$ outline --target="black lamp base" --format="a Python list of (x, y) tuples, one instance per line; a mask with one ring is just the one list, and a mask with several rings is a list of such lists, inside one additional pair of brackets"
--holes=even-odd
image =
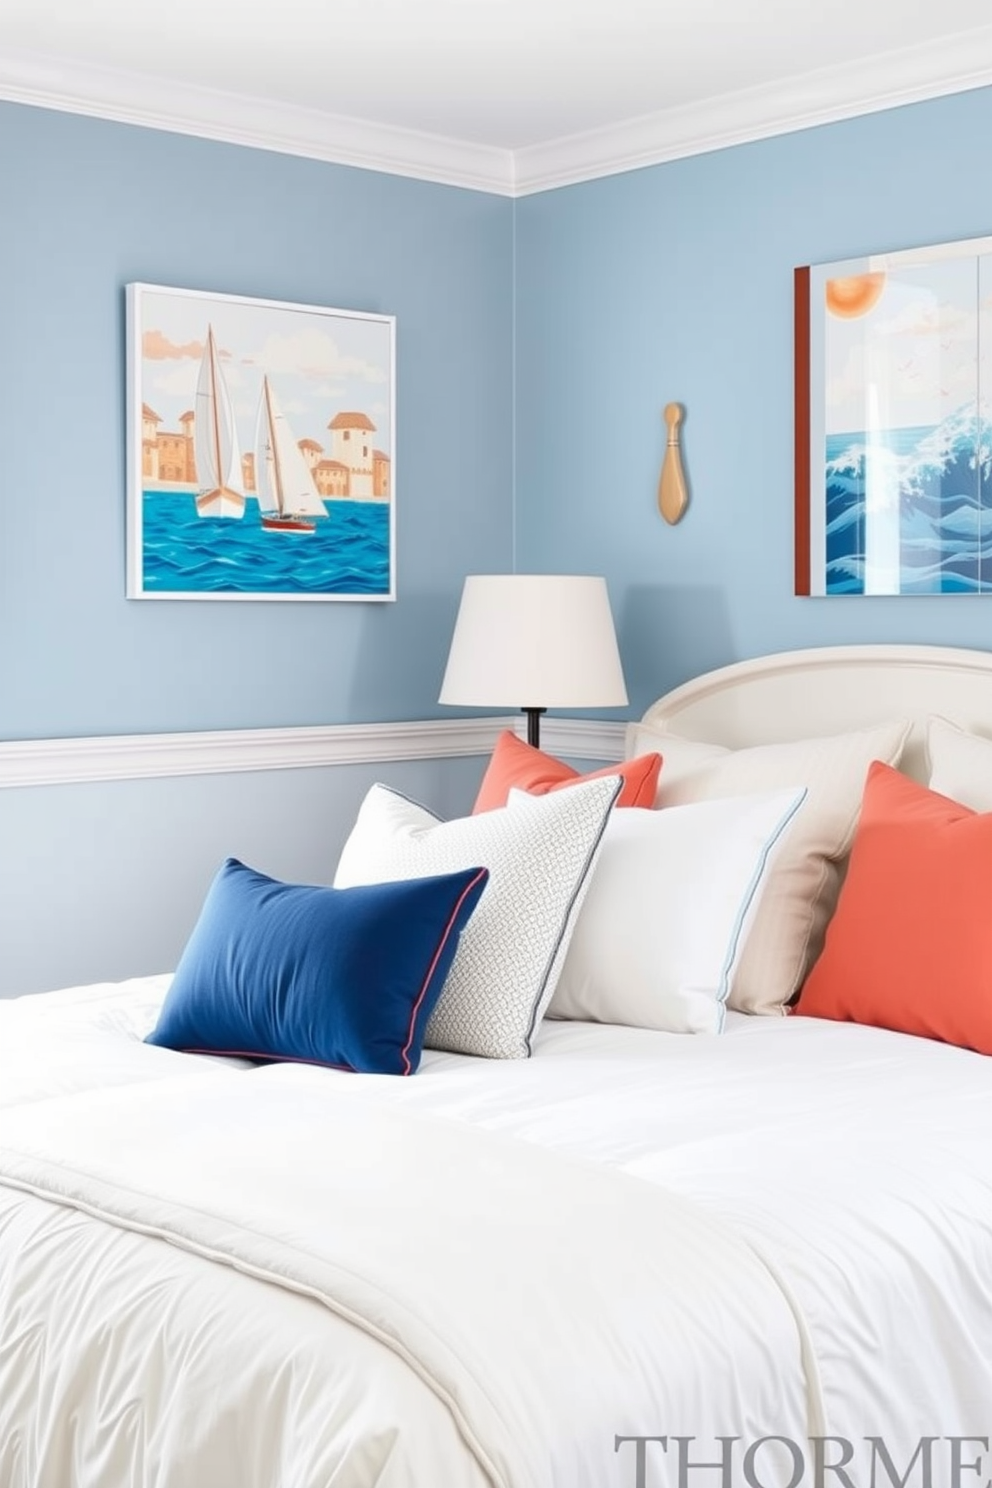
[(539, 748), (540, 722), (540, 717), (547, 709), (536, 707), (526, 707), (521, 710), (527, 715), (527, 743), (535, 748)]

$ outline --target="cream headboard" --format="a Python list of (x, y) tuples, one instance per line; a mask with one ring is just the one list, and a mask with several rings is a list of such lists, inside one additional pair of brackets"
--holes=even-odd
[(646, 710), (642, 722), (649, 727), (735, 748), (849, 731), (898, 717), (910, 717), (918, 721), (901, 768), (925, 781), (922, 724), (928, 714), (937, 714), (976, 733), (992, 736), (992, 652), (936, 646), (864, 645), (783, 652), (735, 664), (705, 674), (669, 692)]

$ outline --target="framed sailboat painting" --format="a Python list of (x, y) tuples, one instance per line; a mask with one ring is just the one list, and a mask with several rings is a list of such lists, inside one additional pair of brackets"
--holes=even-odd
[(128, 422), (127, 596), (134, 598), (216, 600), (383, 601), (395, 598), (394, 316), (133, 283), (127, 288)]

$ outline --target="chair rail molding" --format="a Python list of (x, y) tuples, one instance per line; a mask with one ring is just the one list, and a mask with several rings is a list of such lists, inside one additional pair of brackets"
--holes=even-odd
[[(421, 759), (438, 759), (489, 754), (501, 729), (525, 730), (522, 718), (511, 716), (304, 727), (0, 741), (0, 788), (82, 784), (90, 782), (322, 767)], [(564, 718), (545, 720), (542, 742), (555, 753), (610, 762), (622, 759), (624, 724)]]

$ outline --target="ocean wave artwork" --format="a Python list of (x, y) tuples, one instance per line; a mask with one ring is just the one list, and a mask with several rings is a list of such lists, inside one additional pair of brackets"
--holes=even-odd
[(887, 252), (796, 269), (796, 518), (795, 591), (802, 595), (885, 597), (992, 594), (992, 236)]
[(871, 437), (863, 431), (827, 436), (825, 443), (826, 587), (827, 594), (870, 594), (870, 566), (873, 561), (896, 573), (899, 594), (968, 593), (992, 592), (992, 420), (987, 413), (965, 406), (936, 426), (889, 430)]
[(258, 502), (248, 499), (241, 520), (198, 516), (194, 494), (144, 492), (143, 580), (146, 594), (261, 596), (267, 594), (314, 596), (343, 595), (381, 597), (389, 593), (389, 513), (387, 504), (347, 500), (327, 500), (328, 518), (304, 534), (264, 529)]

